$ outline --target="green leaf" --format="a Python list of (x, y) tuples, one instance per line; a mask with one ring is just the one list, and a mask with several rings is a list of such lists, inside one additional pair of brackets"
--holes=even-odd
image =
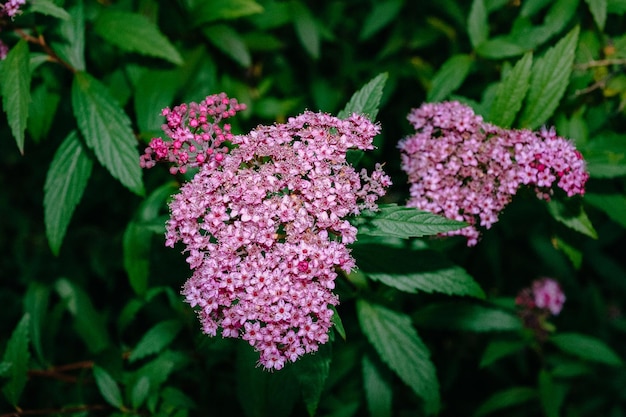
[(29, 10), (35, 12), (50, 16), (56, 17), (65, 20), (70, 20), (71, 16), (68, 12), (51, 1), (47, 0), (29, 0), (29, 6), (30, 6)]
[(9, 126), (14, 137), (20, 153), (24, 154), (24, 145), (25, 137), (24, 133), (26, 129), (30, 102), (31, 98), (30, 93), (31, 74), (29, 67), (29, 50), (27, 41), (22, 39), (8, 52), (0, 68), (0, 91), (2, 95), (2, 102), (3, 108), (7, 116)]
[(24, 298), (24, 307), (25, 311), (30, 317), (30, 329), (31, 343), (38, 359), (41, 364), (46, 364), (42, 341), (42, 333), (46, 328), (47, 325), (46, 320), (48, 312), (48, 307), (50, 292), (49, 287), (39, 282), (33, 281), (29, 285)]
[(470, 55), (462, 54), (458, 54), (450, 57), (441, 67), (437, 73), (433, 76), (430, 89), (427, 95), (427, 102), (437, 102), (445, 99), (462, 85), (469, 73), (473, 64), (473, 60)]
[(378, 366), (366, 355), (364, 355), (362, 361), (363, 384), (364, 392), (370, 417), (392, 417), (392, 406), (393, 392), (392, 385), (388, 379), (383, 374), (383, 370)]
[(545, 55), (535, 61), (533, 65), (528, 94), (520, 119), (520, 126), (531, 129), (535, 129), (545, 123), (554, 112), (562, 97), (569, 82), (570, 75), (573, 69), (573, 63), (579, 31), (579, 27), (577, 26), (554, 46), (547, 51)]
[(16, 408), (28, 378), (28, 366), (30, 355), (28, 347), (29, 343), (29, 335), (30, 317), (27, 312), (21, 319), (12, 334), (7, 343), (2, 362), (10, 364), (10, 368), (6, 370), (9, 380), (4, 385), (2, 390), (8, 402)]
[(489, 343), (482, 356), (479, 366), (481, 368), (488, 366), (502, 358), (513, 354), (523, 349), (526, 345), (523, 341), (513, 340), (515, 341), (503, 340), (496, 340)]
[(599, 30), (603, 32), (606, 21), (607, 13), (607, 0), (585, 0), (588, 6), (596, 24), (597, 24)]
[(626, 229), (626, 196), (617, 193), (613, 194), (604, 194), (586, 193), (583, 200), (596, 208), (606, 213), (611, 219)]
[(3, 377), (8, 376), (9, 374), (9, 372), (12, 367), (12, 363), (10, 362), (6, 362), (2, 361), (4, 362), (0, 362), (0, 378)]
[(301, 44), (312, 59), (317, 59), (320, 57), (320, 32), (316, 22), (312, 14), (303, 2), (295, 1), (290, 3), (294, 27), (297, 36)]
[(206, 37), (212, 44), (234, 60), (243, 67), (248, 69), (252, 64), (252, 58), (247, 46), (241, 37), (232, 27), (225, 25), (213, 25), (204, 29), (203, 32)]
[(363, 41), (368, 39), (395, 20), (400, 12), (404, 3), (404, 0), (391, 0), (383, 2), (375, 2), (371, 10), (363, 23), (359, 36), (359, 40)]
[(150, 394), (157, 393), (162, 385), (167, 381), (171, 373), (189, 363), (189, 359), (188, 355), (178, 352), (167, 350), (143, 366), (131, 375), (127, 383), (132, 386), (136, 385), (139, 380), (145, 377), (150, 381)]
[(562, 333), (554, 335), (548, 339), (549, 341), (565, 352), (578, 357), (582, 359), (618, 367), (623, 365), (622, 359), (607, 345), (601, 340), (594, 337), (578, 333), (570, 332), (572, 333)]
[(303, 400), (307, 409), (309, 416), (314, 417), (316, 413), (324, 387), (330, 371), (330, 365), (332, 358), (332, 354), (331, 343), (321, 345), (316, 353), (311, 355), (306, 355), (299, 359), (294, 365), (294, 371), (300, 385)]
[(334, 313), (331, 319), (335, 330), (345, 342), (346, 338), (346, 332), (341, 319), (336, 308), (332, 305), (329, 306), (333, 312)]
[(533, 58), (532, 52), (528, 52), (520, 59), (510, 71), (506, 74), (498, 85), (493, 103), (491, 106), (489, 117), (490, 122), (499, 126), (507, 128), (512, 125), (525, 97), (529, 87), (529, 83)]
[(138, 162), (139, 156), (137, 149), (137, 142), (131, 129), (131, 121), (114, 99), (110, 95), (105, 86), (85, 72), (77, 72), (72, 87), (72, 106), (80, 131), (85, 138), (88, 146), (93, 149), (97, 158), (108, 171), (125, 186), (133, 192), (140, 195), (144, 193), (141, 169)]
[(488, 39), (489, 32), (488, 15), (484, 0), (473, 0), (467, 22), (468, 32), (471, 44), (475, 50), (476, 48)]
[(76, 71), (83, 71), (86, 69), (85, 60), (85, 22), (83, 2), (79, 0), (76, 5), (68, 10), (71, 19), (67, 20), (62, 20), (58, 26), (61, 42), (52, 42), (51, 45), (53, 50)]
[(534, 388), (526, 387), (513, 387), (508, 389), (502, 390), (495, 393), (491, 396), (483, 403), (478, 408), (474, 414), (474, 417), (484, 416), (500, 410), (522, 404), (537, 399), (537, 393)]
[(160, 132), (165, 119), (161, 114), (162, 109), (172, 106), (174, 98), (177, 92), (181, 82), (181, 75), (179, 71), (147, 70), (142, 75), (135, 86), (134, 106), (137, 122), (140, 132), (145, 133)]
[(430, 354), (413, 327), (409, 317), (401, 313), (393, 311), (381, 306), (359, 299), (357, 303), (357, 313), (361, 329), (369, 341), (374, 347), (384, 362), (419, 396), (424, 400), (426, 414), (436, 414), (440, 408), (439, 386), (434, 365), (429, 358)]
[(93, 367), (93, 372), (96, 384), (100, 393), (107, 403), (119, 409), (123, 408), (123, 401), (120, 389), (115, 380), (102, 368), (97, 365)]
[(44, 188), (44, 219), (46, 227), (46, 233), (51, 250), (54, 255), (58, 255), (62, 242), (75, 209), (81, 199), (91, 174), (93, 162), (83, 148), (76, 131), (72, 131), (65, 139), (56, 151), (48, 171)]
[(548, 204), (548, 208), (550, 213), (555, 219), (571, 229), (595, 239), (599, 238), (595, 230), (582, 205), (568, 201), (567, 204), (557, 200), (551, 200)]
[(104, 321), (101, 316), (94, 307), (87, 293), (79, 287), (66, 279), (60, 279), (55, 284), (55, 289), (59, 296), (65, 304), (67, 309), (74, 318), (73, 325), (76, 332), (82, 338), (90, 352), (94, 353), (98, 353), (110, 346), (109, 336)]
[(193, 16), (195, 25), (211, 22), (218, 20), (236, 19), (241, 17), (253, 15), (264, 12), (264, 8), (258, 3), (253, 0), (213, 0), (209, 1), (197, 1), (196, 6), (190, 14), (190, 16)]
[(568, 386), (564, 384), (556, 382), (548, 372), (542, 369), (539, 374), (538, 383), (538, 389), (540, 401), (545, 415), (547, 417), (560, 417), (560, 410), (568, 390)]
[(489, 59), (501, 59), (508, 58), (524, 54), (531, 48), (524, 47), (512, 41), (506, 36), (499, 36), (490, 39), (480, 44), (476, 49), (476, 53), (480, 56)]
[(101, 12), (94, 24), (94, 31), (105, 40), (125, 51), (130, 52), (136, 52), (140, 54), (164, 59), (176, 65), (182, 65), (183, 59), (177, 50), (161, 32), (158, 27), (144, 16), (139, 14), (107, 9)]
[(39, 142), (48, 135), (51, 126), (56, 114), (61, 97), (60, 94), (47, 88), (46, 84), (41, 84), (32, 91), (31, 98), (31, 102), (29, 106), (29, 115), (27, 125), (27, 131), (35, 142)]
[(419, 251), (376, 244), (358, 244), (353, 247), (353, 254), (359, 267), (370, 279), (382, 282), (387, 285), (402, 291), (413, 293), (420, 291), (429, 293), (438, 292), (450, 295), (466, 295), (480, 298), (484, 298), (484, 294), (481, 288), (467, 272), (460, 267), (449, 262), (436, 252), (427, 250)]
[(412, 316), (415, 323), (420, 326), (438, 329), (457, 330), (479, 332), (504, 331), (519, 331), (522, 327), (522, 322), (517, 316), (504, 310), (486, 305), (476, 304), (464, 302), (449, 302), (443, 303), (431, 304), (419, 310)]
[(131, 402), (132, 408), (136, 410), (143, 404), (150, 392), (150, 381), (147, 376), (144, 375), (137, 379), (132, 389), (131, 394)]
[(359, 230), (359, 234), (373, 236), (381, 236), (407, 238), (429, 236), (450, 231), (457, 230), (467, 225), (466, 224), (455, 220), (451, 220), (441, 216), (417, 209), (392, 204), (390, 205), (381, 205), (378, 212), (370, 213), (363, 213), (357, 221), (356, 224)]
[(592, 178), (610, 178), (626, 176), (626, 136), (610, 132), (603, 133), (595, 137), (581, 148), (581, 151), (587, 164), (587, 168)]
[(129, 362), (131, 363), (150, 355), (160, 352), (174, 340), (182, 328), (182, 326), (179, 320), (171, 319), (173, 320), (162, 321), (147, 331), (137, 344), (135, 348), (131, 353), (129, 357)]
[(388, 78), (388, 73), (381, 73), (372, 79), (356, 92), (352, 96), (346, 106), (338, 114), (338, 118), (345, 119), (354, 113), (366, 115), (370, 120), (375, 121), (377, 115), (385, 84)]

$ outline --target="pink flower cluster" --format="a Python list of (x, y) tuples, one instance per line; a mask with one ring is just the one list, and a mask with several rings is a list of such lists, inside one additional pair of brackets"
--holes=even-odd
[(20, 13), (20, 7), (26, 3), (26, 0), (9, 0), (3, 3), (0, 3), (0, 17), (5, 16), (12, 18)]
[(527, 310), (538, 309), (549, 312), (553, 315), (557, 315), (561, 312), (566, 298), (558, 282), (550, 278), (542, 278), (534, 281), (531, 287), (523, 289), (517, 296), (515, 301), (517, 305)]
[(376, 202), (391, 182), (379, 165), (370, 175), (364, 170), (358, 173), (346, 161), (346, 151), (351, 148), (372, 149), (372, 140), (380, 128), (361, 115), (354, 114), (345, 120), (320, 113), (306, 112), (282, 124), (259, 126), (246, 135), (230, 137), (232, 148), (218, 163), (203, 163), (194, 178), (184, 185), (170, 204), (171, 216), (167, 224), (166, 245), (173, 247), (176, 242), (183, 242), (193, 274), (184, 286), (183, 293), (190, 305), (196, 308), (205, 333), (214, 336), (221, 327), (222, 337), (243, 338), (260, 353), (259, 363), (266, 369), (280, 369), (289, 361), (295, 361), (303, 354), (316, 351), (319, 345), (327, 342), (333, 314), (332, 306), (339, 304), (333, 291), (338, 270), (349, 272), (355, 265), (347, 245), (355, 240), (357, 230), (345, 219), (348, 215), (357, 214), (363, 209), (376, 209)]
[(479, 227), (489, 229), (498, 219), (499, 214), (523, 185), (533, 186), (539, 198), (548, 200), (553, 192), (552, 188), (555, 184), (569, 195), (583, 194), (588, 175), (582, 156), (569, 141), (556, 135), (554, 129), (543, 128), (539, 131), (505, 129), (486, 122), (469, 107), (455, 101), (438, 103), (427, 103), (409, 113), (408, 120), (416, 128), (416, 133), (400, 141), (402, 168), (408, 175), (410, 186), (410, 198), (406, 205), (469, 223), (467, 227), (446, 234), (466, 236), (468, 246), (476, 245), (480, 236)]
[(140, 159), (140, 165), (144, 168), (151, 168), (159, 161), (167, 161), (174, 165), (169, 169), (172, 174), (185, 173), (189, 167), (197, 167), (208, 163), (213, 166), (220, 163), (228, 151), (227, 147), (220, 146), (225, 142), (232, 139), (231, 126), (227, 124), (220, 125), (222, 121), (233, 116), (240, 111), (245, 110), (246, 106), (238, 103), (236, 99), (230, 99), (224, 93), (208, 96), (199, 103), (182, 104), (171, 109), (166, 107), (161, 114), (166, 117), (167, 123), (162, 126), (163, 131), (172, 141), (165, 141), (160, 138), (153, 138)]

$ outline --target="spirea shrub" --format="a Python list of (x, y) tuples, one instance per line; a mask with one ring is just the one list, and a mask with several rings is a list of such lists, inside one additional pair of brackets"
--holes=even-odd
[[(181, 241), (193, 274), (184, 286), (183, 293), (188, 303), (197, 309), (204, 333), (214, 337), (220, 329), (223, 337), (242, 338), (260, 352), (260, 364), (267, 369), (279, 369), (328, 341), (333, 315), (332, 307), (340, 302), (333, 292), (338, 269), (348, 273), (355, 265), (347, 245), (355, 241), (357, 230), (346, 218), (364, 209), (377, 210), (376, 201), (392, 182), (378, 164), (371, 174), (363, 170), (359, 174), (346, 160), (347, 149), (373, 149), (372, 140), (381, 129), (362, 115), (354, 114), (344, 120), (322, 113), (306, 112), (281, 124), (258, 127), (245, 135), (230, 135), (228, 127), (218, 127), (220, 115), (231, 116), (242, 107), (222, 95), (209, 97), (199, 104), (182, 105), (162, 112), (169, 119), (164, 131), (172, 140), (153, 139), (142, 159), (142, 166), (151, 167), (155, 160), (165, 160), (175, 164), (172, 173), (181, 172), (192, 163), (200, 168), (192, 179), (183, 185), (170, 204), (171, 216), (167, 224), (166, 245), (173, 247)], [(227, 139), (230, 147), (221, 147)], [(215, 105), (223, 106), (212, 112)]]
[(540, 199), (550, 200), (555, 185), (569, 196), (584, 194), (584, 187), (588, 177), (583, 158), (571, 142), (557, 135), (554, 129), (543, 128), (538, 132), (522, 129), (505, 129), (484, 121), (480, 115), (476, 115), (471, 108), (456, 101), (437, 103), (426, 103), (408, 113), (408, 119), (417, 132), (401, 140), (398, 146), (401, 152), (402, 169), (407, 173), (410, 186), (410, 197), (406, 205), (469, 223), (468, 227), (446, 233), (446, 235), (461, 235), (466, 237), (468, 246), (476, 245), (480, 236), (480, 229), (489, 229), (498, 219), (498, 215), (511, 201), (513, 197), (522, 186), (532, 186)]

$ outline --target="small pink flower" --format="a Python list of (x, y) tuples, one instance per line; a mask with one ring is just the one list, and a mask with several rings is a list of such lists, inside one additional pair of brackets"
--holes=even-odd
[(562, 309), (566, 298), (558, 282), (550, 278), (542, 278), (533, 282), (532, 287), (532, 291), (534, 299), (534, 302), (537, 308), (548, 310), (554, 315), (558, 315)]

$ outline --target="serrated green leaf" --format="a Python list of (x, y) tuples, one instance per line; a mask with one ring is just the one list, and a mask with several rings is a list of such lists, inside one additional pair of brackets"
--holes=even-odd
[(598, 238), (597, 232), (595, 230), (582, 205), (576, 205), (569, 202), (566, 204), (557, 200), (551, 200), (548, 204), (549, 212), (555, 219), (571, 229), (586, 235), (594, 239)]
[(473, 0), (467, 23), (469, 39), (474, 49), (476, 48), (488, 39), (489, 32), (488, 15), (484, 0)]
[(234, 60), (243, 67), (246, 68), (250, 67), (252, 63), (252, 58), (247, 46), (241, 37), (232, 27), (225, 25), (213, 25), (204, 29), (203, 32), (206, 37), (212, 44)]
[(139, 409), (144, 402), (148, 396), (150, 392), (150, 381), (146, 375), (139, 377), (133, 386), (131, 392), (131, 404), (134, 410)]
[(320, 56), (320, 32), (316, 22), (311, 12), (303, 2), (294, 1), (290, 3), (293, 22), (296, 34), (301, 44), (310, 57), (317, 60)]
[(513, 340), (515, 341), (503, 340), (496, 340), (489, 343), (482, 356), (479, 366), (481, 368), (488, 366), (500, 359), (515, 353), (523, 349), (526, 345), (523, 341)]
[(48, 171), (44, 188), (44, 218), (49, 245), (54, 255), (58, 255), (62, 242), (75, 209), (81, 199), (91, 174), (93, 163), (83, 148), (76, 131), (72, 131), (65, 139), (56, 151)]
[(366, 243), (353, 246), (353, 254), (359, 267), (370, 279), (382, 282), (387, 285), (402, 291), (413, 293), (420, 291), (429, 293), (438, 292), (450, 295), (463, 295), (484, 298), (484, 294), (481, 288), (465, 270), (447, 261), (440, 255), (433, 251), (419, 251), (376, 244)]
[(626, 229), (626, 196), (617, 193), (613, 194), (604, 194), (586, 193), (583, 200), (596, 208), (606, 213), (611, 219)]
[(458, 54), (450, 57), (446, 61), (432, 78), (431, 86), (427, 96), (427, 102), (436, 102), (444, 100), (461, 86), (469, 74), (474, 61), (470, 55), (462, 54)]
[(196, 6), (193, 10), (190, 15), (194, 17), (194, 21), (195, 25), (211, 22), (218, 20), (223, 20), (236, 19), (241, 17), (254, 15), (264, 12), (263, 6), (253, 0), (213, 0), (211, 1), (200, 1), (196, 2)]
[(366, 355), (364, 355), (362, 361), (363, 386), (370, 417), (392, 417), (392, 407), (393, 391), (391, 383), (383, 374), (382, 370)]
[(76, 72), (72, 87), (72, 106), (79, 128), (89, 147), (94, 150), (96, 156), (102, 165), (117, 179), (132, 192), (140, 195), (144, 193), (141, 169), (138, 162), (137, 142), (131, 129), (131, 122), (129, 118), (111, 96), (104, 85), (88, 74), (83, 72)]
[(363, 23), (359, 36), (359, 40), (362, 41), (366, 40), (370, 38), (390, 23), (396, 19), (404, 3), (404, 0), (389, 0), (391, 1), (379, 2), (375, 2), (371, 10)]
[(122, 393), (116, 381), (111, 376), (111, 375), (102, 368), (98, 366), (93, 366), (93, 373), (95, 381), (100, 393), (107, 403), (119, 409), (123, 407)]
[(607, 12), (607, 0), (585, 0), (594, 19), (594, 20), (600, 31), (603, 31), (606, 22)]
[(348, 117), (354, 113), (366, 115), (370, 120), (375, 121), (379, 109), (380, 101), (382, 97), (385, 84), (388, 78), (388, 73), (381, 73), (372, 79), (356, 92), (352, 96), (344, 108), (339, 112), (337, 117), (344, 119)]
[(493, 412), (508, 408), (534, 400), (537, 398), (537, 393), (534, 388), (526, 387), (514, 387), (499, 391), (490, 396), (483, 404), (481, 404), (473, 415), (475, 417), (479, 417), (493, 413)]
[(171, 106), (182, 80), (181, 72), (177, 71), (148, 70), (143, 73), (135, 85), (134, 106), (137, 122), (140, 132), (145, 133), (160, 132), (162, 126), (165, 118), (161, 115), (160, 110)]
[(332, 353), (331, 344), (320, 345), (318, 351), (313, 355), (306, 355), (299, 359), (294, 365), (294, 371), (300, 385), (301, 394), (309, 415), (311, 417), (315, 416), (325, 384), (330, 371), (330, 365), (332, 358)]
[(494, 37), (480, 44), (476, 49), (476, 53), (483, 58), (492, 59), (501, 59), (508, 58), (524, 54), (531, 48), (524, 47), (512, 41), (506, 36), (497, 36), (499, 37)]
[(27, 131), (35, 142), (39, 142), (47, 135), (54, 120), (58, 107), (61, 98), (60, 94), (47, 88), (46, 84), (42, 84), (35, 88), (31, 94), (31, 102), (29, 108), (29, 115), (27, 125)]
[(180, 321), (174, 319), (161, 322), (156, 325), (146, 332), (137, 344), (135, 348), (131, 353), (129, 357), (129, 362), (131, 363), (135, 361), (146, 357), (153, 354), (158, 353), (168, 346), (176, 337), (182, 328)]
[(71, 16), (68, 12), (51, 1), (47, 0), (29, 0), (29, 10), (35, 12), (50, 16), (56, 17), (65, 20), (70, 20)]
[(29, 113), (31, 73), (29, 67), (29, 50), (27, 41), (22, 39), (8, 52), (0, 68), (0, 91), (2, 95), (2, 102), (3, 108), (7, 116), (8, 122), (20, 153), (24, 153), (25, 132)]
[(139, 14), (113, 10), (108, 9), (101, 12), (94, 24), (94, 31), (105, 40), (125, 51), (130, 52), (135, 52), (140, 54), (164, 59), (174, 64), (179, 65), (183, 65), (183, 59), (177, 50), (161, 32), (158, 27), (144, 16)]
[(68, 20), (62, 20), (58, 26), (58, 30), (60, 35), (61, 41), (51, 43), (52, 49), (66, 62), (71, 66), (73, 70), (82, 71), (86, 70), (85, 61), (85, 23), (83, 2), (80, 0), (71, 8), (67, 10), (71, 18)]
[(359, 234), (373, 236), (383, 236), (404, 238), (429, 236), (459, 229), (466, 226), (465, 223), (450, 219), (414, 208), (392, 205), (380, 206), (380, 211), (373, 213), (363, 213), (357, 221), (357, 225)]
[(499, 84), (496, 91), (496, 95), (491, 106), (489, 117), (490, 122), (499, 126), (507, 128), (512, 125), (525, 97), (529, 87), (529, 83), (533, 58), (532, 53), (530, 52), (525, 54), (503, 78)]
[(30, 316), (26, 312), (17, 325), (7, 343), (2, 362), (10, 364), (10, 368), (6, 370), (9, 379), (2, 388), (3, 393), (8, 402), (15, 407), (17, 406), (21, 395), (28, 379), (28, 365), (30, 357), (30, 353), (28, 348), (29, 342), (29, 334)]
[(417, 325), (426, 327), (439, 329), (458, 330), (478, 332), (503, 331), (519, 331), (522, 327), (521, 320), (515, 315), (506, 311), (501, 309), (479, 304), (472, 304), (464, 302), (449, 302), (443, 303), (431, 304), (417, 311), (412, 317)]
[(55, 284), (55, 289), (59, 296), (65, 304), (67, 309), (73, 317), (73, 326), (75, 330), (85, 343), (90, 352), (94, 353), (98, 353), (106, 349), (110, 344), (109, 336), (102, 317), (96, 310), (87, 293), (82, 289), (66, 279), (60, 279)]
[(50, 289), (47, 285), (34, 281), (29, 285), (24, 298), (24, 306), (25, 312), (29, 314), (30, 318), (30, 331), (31, 343), (38, 359), (41, 364), (46, 363), (42, 341), (42, 332), (46, 326), (46, 316), (48, 313), (48, 308)]
[(578, 357), (582, 359), (618, 367), (623, 365), (622, 359), (607, 345), (600, 339), (590, 336), (578, 333), (571, 332), (569, 333), (562, 333), (551, 336), (548, 340), (563, 351)]
[(562, 97), (568, 84), (573, 68), (573, 62), (580, 28), (576, 26), (570, 32), (533, 64), (529, 92), (520, 119), (520, 126), (534, 130), (543, 124), (552, 116)]
[(420, 397), (424, 400), (424, 406), (427, 414), (436, 414), (440, 408), (439, 386), (434, 365), (430, 359), (430, 354), (413, 327), (409, 317), (401, 313), (393, 311), (381, 306), (359, 299), (356, 306), (360, 326), (364, 334), (386, 364)]

